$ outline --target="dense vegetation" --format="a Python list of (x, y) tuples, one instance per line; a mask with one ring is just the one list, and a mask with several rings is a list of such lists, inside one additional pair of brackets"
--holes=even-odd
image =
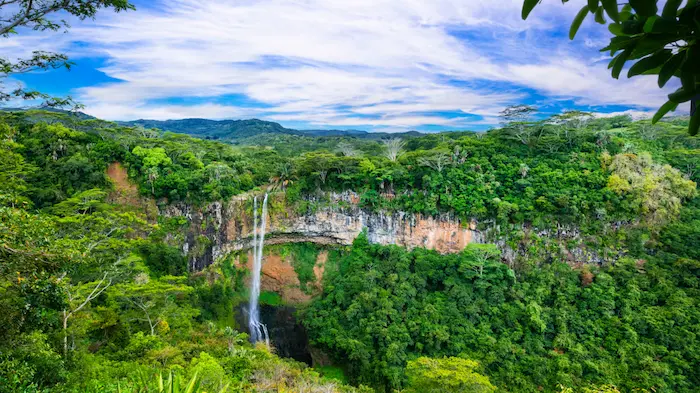
[(668, 250), (653, 256), (646, 254), (622, 258), (613, 266), (606, 268), (588, 267), (578, 271), (559, 261), (516, 274), (498, 259), (499, 251), (492, 246), (470, 246), (460, 255), (441, 256), (434, 252), (419, 249), (409, 252), (399, 248), (369, 245), (363, 237), (354, 242), (351, 254), (341, 259), (339, 271), (327, 280), (324, 296), (309, 308), (305, 319), (314, 341), (345, 363), (352, 379), (381, 389), (405, 386), (405, 363), (419, 356), (460, 356), (479, 361), (491, 381), (505, 391), (518, 392), (554, 391), (559, 384), (580, 388), (590, 385), (614, 384), (625, 391), (692, 392), (699, 386), (700, 346), (697, 337), (700, 321), (698, 305), (700, 264), (669, 243)]
[[(236, 177), (236, 185), (230, 180), (233, 175), (217, 168), (222, 159), (243, 171), (258, 151), (236, 152), (231, 147), (172, 134), (156, 135), (93, 120), (82, 121), (56, 113), (38, 112), (26, 114), (7, 114), (0, 123), (0, 309), (0, 392), (130, 392), (161, 391), (164, 385), (170, 391), (237, 391), (355, 391), (334, 380), (327, 379), (305, 365), (276, 357), (266, 346), (252, 348), (245, 334), (235, 331), (234, 305), (245, 298), (244, 273), (225, 260), (205, 273), (188, 272), (186, 258), (178, 247), (186, 220), (149, 217), (138, 198), (124, 201), (105, 174), (109, 163), (121, 160), (141, 183), (143, 194), (166, 193), (174, 200), (177, 187), (169, 188), (175, 177), (187, 174), (185, 185), (199, 182), (207, 191), (194, 195), (192, 199), (230, 196), (254, 185), (259, 172), (250, 171)], [(169, 180), (160, 183), (153, 177), (154, 172)], [(173, 159), (164, 153), (183, 152)], [(201, 152), (198, 159), (192, 152)]]
[[(179, 203), (197, 206), (264, 189), (285, 192), (287, 205), (301, 211), (317, 208), (327, 191), (354, 190), (365, 209), (398, 210), (429, 215), (448, 214), (497, 229), (493, 235), (518, 252), (518, 264), (502, 264), (495, 246), (473, 246), (455, 255), (371, 245), (361, 236), (350, 249), (331, 253), (336, 269), (327, 269), (322, 295), (301, 313), (313, 342), (343, 368), (352, 384), (366, 384), (380, 391), (502, 391), (521, 392), (599, 389), (630, 391), (691, 392), (700, 382), (700, 315), (698, 311), (700, 280), (700, 204), (695, 187), (700, 178), (700, 141), (686, 133), (688, 119), (676, 119), (653, 126), (624, 117), (597, 119), (576, 112), (537, 122), (511, 122), (487, 133), (463, 132), (377, 140), (347, 136), (312, 136), (281, 133), (253, 133), (234, 144), (44, 111), (3, 113), (0, 122), (0, 309), (0, 391), (151, 391), (172, 372), (184, 384), (192, 378), (208, 391), (348, 391), (354, 389), (320, 376), (318, 371), (272, 355), (264, 348), (252, 348), (236, 330), (234, 307), (246, 299), (245, 272), (224, 258), (202, 272), (189, 271), (187, 261), (197, 246), (184, 255), (180, 246), (189, 224), (185, 216), (166, 219), (152, 213), (152, 207)], [(575, 227), (579, 234), (577, 241), (604, 256), (601, 265), (570, 266), (577, 263), (554, 251), (529, 229), (550, 230)], [(303, 290), (310, 294), (316, 250), (307, 244), (280, 248), (291, 256)], [(116, 184), (105, 175), (117, 162), (137, 187), (128, 195), (130, 184)]]

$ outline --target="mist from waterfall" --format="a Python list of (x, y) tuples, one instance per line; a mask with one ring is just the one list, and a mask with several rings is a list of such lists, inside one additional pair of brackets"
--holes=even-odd
[(254, 216), (253, 239), (253, 251), (254, 257), (253, 272), (249, 305), (249, 324), (250, 338), (253, 343), (264, 340), (269, 347), (269, 337), (267, 329), (265, 325), (261, 323), (260, 318), (259, 302), (261, 283), (260, 284), (264, 241), (266, 228), (267, 210), (268, 194), (266, 193), (263, 200), (260, 222), (260, 226), (258, 229), (258, 206), (257, 197), (254, 197)]

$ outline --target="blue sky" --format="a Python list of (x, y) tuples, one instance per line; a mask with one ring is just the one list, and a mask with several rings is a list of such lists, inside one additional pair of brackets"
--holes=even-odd
[(117, 14), (106, 12), (91, 21), (74, 21), (68, 33), (38, 33), (24, 31), (0, 45), (6, 57), (25, 57), (30, 49), (65, 51), (77, 65), (69, 72), (62, 70), (22, 75), (14, 81), (55, 95), (71, 95), (87, 106), (85, 112), (108, 120), (203, 118), (261, 118), (297, 128), (350, 128), (382, 131), (484, 129), (498, 124), (498, 113), (508, 105), (525, 103), (538, 106), (543, 116), (574, 108), (604, 114), (627, 112), (640, 116), (653, 111), (666, 100), (653, 77), (613, 80), (607, 69), (607, 55), (597, 50), (606, 44), (606, 28), (587, 20), (573, 43), (567, 39), (569, 23), (585, 0), (573, 0), (563, 6), (559, 0), (543, 1), (527, 22), (520, 19), (521, 0), (285, 0), (195, 0), (137, 1), (137, 11)]

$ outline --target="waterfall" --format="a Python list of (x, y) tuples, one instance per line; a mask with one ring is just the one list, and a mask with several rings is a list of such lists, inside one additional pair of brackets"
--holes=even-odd
[(260, 294), (260, 284), (262, 264), (263, 250), (266, 227), (268, 194), (265, 194), (262, 205), (262, 209), (260, 221), (260, 228), (258, 228), (258, 208), (257, 197), (254, 197), (254, 216), (253, 239), (253, 255), (254, 260), (249, 309), (249, 328), (251, 340), (253, 343), (264, 340), (269, 347), (269, 336), (266, 326), (260, 322), (260, 312), (258, 303)]

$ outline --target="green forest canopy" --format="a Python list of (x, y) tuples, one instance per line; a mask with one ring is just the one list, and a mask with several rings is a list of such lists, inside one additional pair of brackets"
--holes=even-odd
[[(308, 195), (349, 189), (359, 193), (362, 208), (434, 215), (443, 213), (497, 224), (511, 248), (527, 250), (513, 267), (499, 262), (499, 252), (493, 245), (476, 245), (454, 255), (371, 245), (361, 236), (351, 248), (338, 253), (338, 268), (326, 275), (323, 294), (300, 313), (314, 344), (328, 354), (356, 386), (364, 384), (378, 391), (448, 389), (521, 392), (602, 389), (627, 391), (692, 392), (698, 384), (699, 344), (700, 205), (696, 189), (700, 151), (699, 140), (686, 134), (688, 119), (674, 118), (656, 125), (623, 117), (600, 119), (572, 113), (537, 122), (512, 124), (486, 133), (457, 132), (388, 140), (264, 134), (236, 145), (51, 112), (3, 112), (0, 127), (0, 289), (0, 392), (114, 391), (155, 385), (172, 371), (184, 384), (195, 376), (205, 390), (255, 391), (266, 388), (298, 391), (303, 386), (349, 391), (358, 389), (329, 380), (314, 370), (247, 345), (245, 336), (235, 332), (234, 306), (246, 299), (245, 273), (224, 259), (209, 267), (206, 275), (187, 271), (186, 257), (179, 247), (188, 220), (147, 217), (140, 203), (115, 203), (113, 184), (104, 173), (112, 162), (122, 163), (143, 199), (163, 206), (177, 202), (200, 206), (249, 191), (273, 190), (285, 193), (288, 205), (312, 210)], [(609, 256), (605, 264), (570, 267), (557, 253), (539, 254), (544, 244), (524, 233), (523, 227), (552, 228), (563, 225), (577, 227), (587, 246)], [(444, 386), (435, 375), (445, 375)]]

